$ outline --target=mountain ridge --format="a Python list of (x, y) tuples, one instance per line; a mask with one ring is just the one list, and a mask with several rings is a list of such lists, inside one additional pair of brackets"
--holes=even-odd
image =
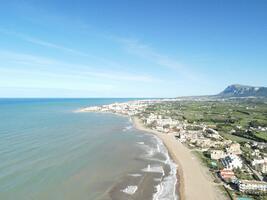
[(216, 96), (225, 97), (247, 97), (251, 96), (260, 97), (267, 97), (267, 87), (261, 87), (263, 86), (257, 87), (258, 86), (253, 86), (238, 84), (233, 84), (228, 86), (223, 90), (223, 91), (216, 95)]

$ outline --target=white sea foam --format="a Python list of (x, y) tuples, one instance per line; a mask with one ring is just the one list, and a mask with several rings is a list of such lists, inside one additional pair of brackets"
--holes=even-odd
[(137, 142), (137, 145), (138, 143), (141, 147), (142, 148), (145, 150), (146, 154), (143, 156), (146, 158), (150, 158), (156, 153), (156, 149), (155, 149), (152, 147), (148, 145), (143, 142)]
[(142, 145), (144, 145), (144, 142), (137, 142), (137, 144)]
[(139, 177), (143, 175), (141, 174), (129, 174), (129, 176), (135, 177)]
[[(152, 161), (156, 161), (161, 162), (167, 164), (166, 161), (168, 156), (168, 152), (165, 147), (163, 143), (162, 144), (161, 140), (156, 137), (153, 137), (154, 140), (155, 138), (156, 146), (154, 147), (147, 145), (143, 145), (143, 147), (146, 151), (146, 153), (145, 158)], [(156, 158), (155, 159), (155, 155), (159, 153), (162, 154), (165, 158), (162, 159)]]
[(142, 170), (142, 171), (146, 172), (157, 173), (162, 173), (164, 177), (164, 171), (162, 166), (156, 166), (158, 165), (151, 166), (150, 163), (147, 167)]
[(135, 186), (130, 185), (132, 186), (127, 186), (125, 189), (121, 190), (121, 191), (127, 194), (132, 195), (139, 189), (137, 188), (139, 187)]
[(177, 167), (175, 163), (170, 159), (168, 152), (166, 148), (160, 139), (155, 136), (155, 140), (156, 139), (158, 144), (157, 147), (158, 150), (165, 155), (166, 159), (165, 163), (170, 166), (171, 171), (170, 172), (168, 176), (164, 177), (164, 175), (163, 174), (162, 179), (161, 181), (156, 187), (156, 192), (153, 196), (153, 200), (177, 200), (176, 189), (177, 179), (176, 175)]
[(155, 156), (156, 150), (156, 149), (149, 147), (149, 149), (147, 151), (147, 156), (152, 157), (154, 154)]
[(158, 143), (157, 146), (157, 151), (160, 152), (160, 147)]
[(131, 125), (126, 126), (123, 130), (123, 131), (127, 131), (132, 129), (134, 127)]
[(175, 200), (177, 199), (176, 190), (176, 185), (177, 181), (176, 174), (176, 166), (173, 162), (171, 165), (171, 171), (169, 175), (169, 176), (163, 178), (161, 182), (156, 186), (156, 191), (157, 191), (153, 196), (153, 200)]
[[(140, 142), (137, 144), (143, 144), (140, 146), (145, 149), (147, 153), (145, 156), (148, 159), (154, 161), (162, 162), (170, 167), (170, 171), (167, 177), (165, 174), (164, 170), (162, 166), (153, 164), (154, 165), (149, 165), (145, 168), (141, 170), (144, 172), (149, 173), (160, 173), (162, 174), (161, 178), (154, 179), (156, 180), (154, 181), (159, 182), (157, 186), (154, 187), (156, 187), (156, 191), (153, 195), (153, 200), (177, 200), (178, 198), (176, 192), (177, 179), (176, 174), (177, 168), (176, 164), (172, 161), (169, 155), (168, 151), (162, 141), (158, 137), (154, 136), (151, 136), (155, 139), (156, 145), (155, 147), (152, 147), (146, 144), (144, 144)], [(164, 156), (164, 160), (160, 160), (154, 157), (158, 152)]]
[(158, 182), (162, 181), (162, 178), (154, 178), (154, 181)]
[[(145, 150), (146, 154), (145, 153), (142, 157), (148, 160), (153, 161), (164, 163), (166, 162), (166, 157), (165, 159), (163, 158), (164, 159), (156, 158), (155, 155), (159, 153), (160, 153), (164, 155), (163, 148), (158, 144), (154, 147), (153, 147), (150, 145), (146, 144), (143, 142), (137, 142), (141, 147), (142, 148)], [(158, 140), (157, 140), (154, 142), (158, 143)], [(163, 147), (165, 146), (162, 143)]]

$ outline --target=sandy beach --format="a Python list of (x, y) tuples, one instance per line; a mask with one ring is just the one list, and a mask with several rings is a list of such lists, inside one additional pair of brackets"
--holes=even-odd
[(135, 127), (140, 130), (155, 134), (161, 139), (166, 146), (172, 158), (178, 166), (178, 177), (179, 183), (177, 187), (179, 187), (179, 194), (180, 200), (220, 200), (227, 199), (222, 193), (216, 186), (211, 177), (207, 168), (202, 165), (200, 161), (196, 156), (192, 154), (192, 152), (175, 138), (173, 134), (163, 134), (153, 130), (146, 128), (144, 125), (137, 117), (133, 117), (132, 120)]

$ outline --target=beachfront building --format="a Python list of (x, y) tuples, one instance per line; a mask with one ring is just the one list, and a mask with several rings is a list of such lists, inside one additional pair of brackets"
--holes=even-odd
[(164, 132), (164, 128), (161, 126), (157, 126), (152, 129), (159, 131), (160, 132)]
[(240, 144), (238, 143), (235, 143), (231, 144), (227, 149), (226, 147), (226, 151), (228, 154), (239, 155), (242, 153), (242, 152), (240, 148)]
[(168, 126), (173, 127), (177, 125), (178, 123), (178, 121), (173, 120), (170, 118), (159, 118), (161, 119), (157, 119), (156, 122), (158, 126)]
[(176, 139), (177, 137), (179, 141), (183, 143), (186, 142), (187, 138), (186, 136), (186, 132), (183, 130), (181, 131), (178, 133), (177, 132)]
[(158, 117), (156, 117), (158, 116), (152, 113), (146, 118), (145, 124), (146, 123), (147, 124), (151, 124), (155, 121), (156, 121)]
[(224, 170), (220, 170), (220, 176), (224, 181), (229, 182), (233, 180), (234, 179), (236, 179), (235, 175), (233, 171), (228, 169), (222, 169)]
[(242, 168), (242, 160), (236, 155), (229, 155), (225, 157), (226, 158), (221, 159), (221, 161), (224, 167), (224, 169), (228, 169), (233, 170), (233, 169)]
[(224, 158), (226, 155), (224, 151), (220, 150), (212, 150), (211, 149), (210, 154), (211, 159), (218, 160)]
[(252, 194), (263, 193), (267, 193), (267, 182), (262, 181), (248, 180), (240, 180), (238, 184), (239, 191), (246, 193)]
[(211, 140), (208, 138), (198, 138), (200, 139), (196, 140), (196, 146), (203, 148), (206, 148), (210, 147), (211, 143)]
[(256, 170), (261, 172), (262, 173), (267, 173), (267, 157), (260, 159), (254, 159), (251, 163), (252, 167)]
[(218, 132), (218, 131), (215, 130), (211, 128), (204, 128), (204, 135), (207, 137), (212, 138), (217, 140), (222, 139), (222, 138)]

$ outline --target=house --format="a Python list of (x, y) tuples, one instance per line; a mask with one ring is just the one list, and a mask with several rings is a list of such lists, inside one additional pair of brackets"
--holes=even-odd
[(224, 169), (222, 170), (220, 170), (220, 176), (223, 180), (227, 182), (231, 181), (231, 180), (236, 178), (234, 172), (232, 170)]
[(157, 118), (157, 115), (156, 115), (152, 113), (151, 113), (147, 119), (146, 120), (146, 124), (150, 124), (154, 122)]
[(248, 180), (240, 180), (238, 184), (239, 191), (246, 193), (252, 194), (259, 193), (267, 193), (267, 182), (262, 181)]
[(226, 158), (221, 159), (221, 161), (224, 167), (224, 169), (228, 169), (232, 170), (233, 169), (242, 168), (242, 160), (236, 155), (229, 155), (225, 157)]
[(167, 118), (165, 119), (158, 119), (157, 121), (157, 125), (162, 126), (169, 125), (173, 125), (176, 123), (174, 122), (173, 122), (171, 118)]
[(260, 156), (260, 151), (257, 149), (256, 149), (252, 152), (252, 156), (256, 156), (256, 157)]
[(251, 148), (250, 144), (249, 143), (245, 143), (244, 147), (245, 146), (247, 148)]
[(227, 149), (226, 147), (226, 151), (228, 154), (239, 155), (242, 153), (242, 152), (240, 148), (240, 144), (238, 143), (235, 143), (231, 144)]
[(260, 171), (265, 174), (267, 174), (267, 163), (266, 162), (261, 165), (260, 166)]
[(184, 131), (182, 131), (178, 133), (176, 137), (177, 137), (179, 141), (183, 143), (184, 142), (186, 142), (186, 138), (187, 140), (186, 135)]
[(220, 150), (212, 150), (211, 149), (210, 154), (211, 159), (218, 160), (224, 158), (226, 156), (224, 151)]
[(223, 143), (223, 145), (228, 146), (233, 142), (230, 140), (224, 140)]
[(222, 138), (217, 131), (211, 128), (205, 128), (205, 131), (204, 132), (206, 137), (217, 139), (221, 139)]
[(257, 147), (258, 149), (262, 149), (267, 148), (267, 143), (263, 142), (255, 142), (255, 140), (252, 144), (253, 147)]
[(267, 173), (267, 157), (266, 157), (262, 159), (254, 159), (251, 163), (252, 167), (258, 171), (262, 172), (263, 173)]
[(210, 139), (206, 138), (203, 138), (196, 140), (196, 145), (202, 148), (210, 147), (211, 141)]
[(161, 126), (156, 126), (155, 129), (160, 132), (163, 132), (164, 130), (165, 129)]
[(251, 162), (252, 166), (256, 166), (254, 165), (260, 164), (267, 163), (267, 157), (266, 157), (262, 159), (255, 159)]

